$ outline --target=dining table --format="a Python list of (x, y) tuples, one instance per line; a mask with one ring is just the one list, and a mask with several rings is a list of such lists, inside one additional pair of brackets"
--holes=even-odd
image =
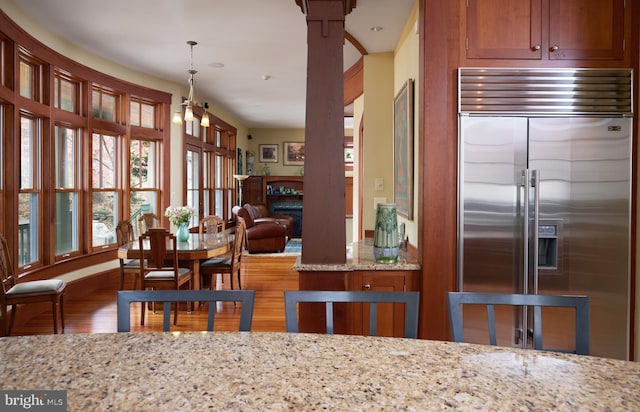
[[(201, 288), (200, 283), (200, 262), (204, 260), (222, 255), (230, 251), (232, 248), (234, 240), (234, 234), (233, 229), (228, 229), (224, 231), (216, 233), (189, 233), (189, 237), (187, 241), (177, 241), (178, 259), (188, 264), (193, 273), (193, 289), (198, 290)], [(118, 249), (117, 255), (119, 259), (140, 259), (140, 248), (138, 239), (121, 245)], [(195, 303), (197, 308), (197, 301)]]
[(0, 338), (0, 378), (2, 390), (63, 391), (68, 411), (110, 410), (161, 411), (223, 410), (228, 411), (394, 410), (571, 411), (640, 411), (640, 363), (599, 357), (443, 341), (346, 335), (262, 332), (138, 332), (118, 333), (17, 336)]

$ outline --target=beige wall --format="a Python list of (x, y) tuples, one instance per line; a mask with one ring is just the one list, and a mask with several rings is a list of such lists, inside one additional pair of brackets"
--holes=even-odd
[[(305, 129), (269, 128), (262, 128), (260, 129), (249, 129), (248, 133), (252, 136), (252, 140), (247, 140), (247, 144), (246, 149), (251, 151), (255, 154), (254, 171), (253, 175), (265, 175), (264, 167), (268, 166), (272, 175), (277, 175), (296, 176), (302, 173), (302, 166), (292, 166), (283, 164), (283, 150), (285, 142), (305, 142)], [(263, 144), (277, 145), (277, 163), (266, 162), (260, 162), (259, 157), (259, 148)], [(245, 167), (246, 165), (246, 157), (245, 159)]]
[[(372, 53), (364, 57), (364, 91), (363, 96), (364, 136), (362, 146), (363, 159), (361, 159), (363, 172), (361, 177), (362, 191), (362, 230), (373, 230), (375, 225), (375, 206), (374, 201), (393, 203), (393, 131), (392, 104), (394, 96), (393, 83), (393, 71), (394, 67), (393, 53), (388, 53)], [(377, 179), (382, 179), (382, 190), (377, 190), (375, 184)]]
[(417, 246), (419, 238), (418, 233), (418, 189), (421, 182), (418, 181), (419, 172), (418, 154), (420, 151), (421, 142), (417, 133), (418, 127), (418, 97), (417, 92), (420, 88), (418, 83), (419, 63), (419, 37), (417, 31), (418, 4), (416, 1), (404, 28), (403, 33), (394, 54), (394, 96), (409, 78), (414, 80), (414, 120), (413, 125), (414, 135), (413, 158), (413, 174), (414, 178), (413, 185), (413, 215), (412, 219), (408, 219), (398, 216), (398, 222), (404, 222), (406, 227), (406, 235), (412, 245)]

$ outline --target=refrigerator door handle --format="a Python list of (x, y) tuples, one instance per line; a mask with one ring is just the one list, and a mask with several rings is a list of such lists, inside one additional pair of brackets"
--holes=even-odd
[[(523, 244), (522, 248), (523, 256), (522, 289), (521, 293), (525, 294), (529, 294), (529, 262), (530, 210), (530, 181), (531, 173), (529, 169), (524, 169), (522, 173), (523, 199)], [(528, 323), (527, 308), (523, 307), (519, 313), (520, 321), (520, 330), (516, 337), (516, 344), (519, 343), (521, 348), (526, 348), (528, 340)]]
[(533, 261), (533, 294), (538, 294), (539, 288), (539, 202), (540, 198), (539, 194), (540, 190), (540, 174), (539, 170), (531, 170), (531, 186), (534, 190), (533, 230)]
[(524, 189), (523, 192), (523, 241), (522, 249), (523, 255), (523, 278), (522, 291), (519, 293), (528, 294), (529, 292), (529, 250), (530, 222), (529, 224), (530, 216), (530, 170), (525, 168), (522, 172), (522, 181), (521, 183)]

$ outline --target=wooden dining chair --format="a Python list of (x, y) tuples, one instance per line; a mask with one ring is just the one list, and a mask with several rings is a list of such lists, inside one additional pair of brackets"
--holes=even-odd
[(325, 303), (325, 310), (327, 334), (334, 334), (333, 303), (339, 302), (356, 303), (369, 303), (369, 332), (370, 336), (376, 336), (377, 322), (377, 303), (400, 303), (405, 305), (405, 317), (404, 338), (417, 338), (419, 307), (419, 292), (364, 291), (331, 291), (301, 290), (299, 291), (284, 291), (286, 326), (287, 332), (298, 333), (298, 309), (297, 304), (301, 302), (318, 302)]
[[(64, 334), (64, 291), (67, 283), (60, 279), (54, 279), (27, 281), (16, 283), (13, 266), (11, 262), (9, 251), (6, 239), (0, 235), (0, 273), (2, 284), (0, 299), (0, 316), (1, 328), (0, 333), (4, 336), (9, 336), (14, 323), (18, 305), (25, 304), (45, 302), (51, 302), (53, 317), (53, 330), (54, 334), (58, 333), (57, 319), (58, 307), (60, 312), (60, 320), (62, 332)], [(11, 316), (8, 322), (7, 306), (11, 306)]]
[[(133, 275), (133, 289), (137, 289), (138, 278), (140, 273), (140, 263), (139, 259), (125, 259), (119, 258), (120, 268), (120, 281), (119, 290), (124, 289), (124, 279), (126, 274), (130, 274)], [(136, 240), (133, 227), (130, 221), (124, 220), (118, 223), (115, 230), (118, 244), (119, 247)]]
[(533, 308), (533, 348), (540, 350), (553, 350), (543, 348), (542, 335), (542, 307), (559, 307), (574, 308), (576, 313), (575, 320), (575, 353), (588, 356), (590, 334), (589, 327), (590, 317), (589, 296), (544, 295), (497, 293), (467, 292), (448, 292), (447, 297), (449, 316), (453, 342), (464, 342), (462, 305), (485, 305), (487, 309), (487, 319), (490, 344), (496, 346), (496, 325), (494, 308), (496, 305), (525, 306)]
[[(158, 289), (178, 290), (182, 286), (187, 284), (189, 289), (192, 289), (193, 271), (189, 268), (179, 267), (177, 244), (177, 240), (175, 236), (165, 229), (159, 228), (152, 228), (139, 237), (141, 290)], [(145, 311), (146, 304), (141, 304), (141, 325), (144, 325)], [(176, 302), (174, 313), (174, 324), (177, 324), (178, 310), (178, 306)]]
[(234, 274), (237, 276), (238, 288), (242, 290), (240, 277), (243, 251), (245, 242), (245, 223), (240, 220), (237, 225), (232, 250), (228, 253), (219, 257), (210, 258), (200, 262), (200, 268), (201, 284), (205, 284), (203, 281), (205, 277), (209, 277), (211, 288), (214, 284), (213, 275), (220, 273), (224, 274), (227, 273), (230, 275), (230, 287), (232, 290), (234, 285), (233, 280)]
[(154, 213), (143, 213), (138, 219), (138, 231), (139, 235), (145, 234), (147, 230), (153, 228), (160, 228), (160, 218)]
[(208, 234), (215, 233), (224, 232), (226, 228), (226, 223), (224, 219), (218, 216), (213, 215), (209, 215), (204, 217), (200, 220), (199, 225), (198, 232), (201, 239), (204, 234)]
[(238, 291), (222, 290), (170, 290), (144, 291), (119, 291), (117, 297), (117, 332), (130, 332), (130, 303), (135, 302), (142, 302), (143, 306), (147, 302), (163, 302), (163, 331), (167, 333), (170, 329), (170, 310), (172, 303), (183, 302), (209, 302), (207, 331), (213, 331), (216, 311), (216, 302), (241, 302), (241, 307), (239, 331), (251, 331), (255, 295), (255, 291), (251, 290)]

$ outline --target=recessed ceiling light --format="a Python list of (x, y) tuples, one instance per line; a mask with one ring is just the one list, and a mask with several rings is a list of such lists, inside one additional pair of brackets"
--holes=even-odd
[(208, 66), (214, 68), (223, 68), (224, 66), (224, 64), (219, 62), (211, 62), (213, 63), (209, 63)]
[(266, 74), (265, 74), (260, 77), (264, 80), (268, 80), (272, 77), (270, 75)]
[(379, 26), (373, 26), (372, 28), (371, 26), (371, 31), (376, 32), (382, 31), (383, 29), (383, 27)]

